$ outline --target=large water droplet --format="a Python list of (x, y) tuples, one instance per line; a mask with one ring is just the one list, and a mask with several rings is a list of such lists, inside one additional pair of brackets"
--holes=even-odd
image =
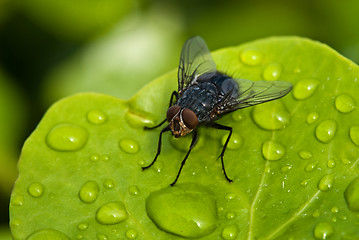
[(125, 234), (128, 239), (136, 239), (138, 235), (137, 231), (133, 229), (128, 229), (130, 230), (127, 230)]
[(318, 189), (321, 191), (325, 192), (332, 188), (333, 186), (334, 180), (334, 176), (333, 174), (329, 174), (322, 177), (322, 178), (318, 183)]
[(315, 134), (317, 139), (323, 143), (327, 143), (331, 141), (334, 137), (336, 133), (337, 127), (337, 125), (335, 121), (333, 120), (325, 120), (318, 124), (317, 128), (316, 126)]
[(98, 196), (99, 190), (98, 184), (94, 181), (88, 181), (82, 186), (79, 192), (79, 199), (85, 203), (92, 203), (96, 200)]
[(269, 65), (264, 69), (263, 75), (263, 79), (266, 80), (271, 81), (278, 80), (280, 77), (282, 70), (282, 66), (280, 64), (276, 63), (273, 63)]
[(51, 129), (47, 136), (47, 143), (49, 147), (55, 150), (60, 151), (76, 151), (80, 149), (84, 146), (88, 139), (88, 135), (87, 131), (83, 128), (79, 126), (71, 124), (60, 124)]
[(252, 112), (252, 116), (255, 123), (260, 127), (266, 130), (277, 130), (285, 128), (290, 122), (290, 114), (284, 105), (281, 101), (273, 101), (267, 103), (254, 106)]
[(68, 236), (61, 232), (53, 229), (44, 229), (35, 232), (28, 237), (27, 240), (43, 240), (47, 239), (56, 240), (70, 240), (70, 238)]
[(241, 53), (240, 57), (243, 63), (250, 66), (254, 66), (260, 64), (262, 61), (263, 56), (262, 55), (259, 51), (255, 50), (247, 50)]
[(325, 222), (321, 222), (317, 224), (314, 229), (314, 237), (317, 239), (327, 239), (333, 235), (334, 234), (334, 230), (333, 226), (329, 223)]
[(146, 201), (146, 209), (148, 215), (156, 225), (160, 229), (164, 231), (188, 238), (201, 238), (213, 232), (217, 225), (217, 211), (216, 201), (211, 193), (205, 188), (197, 184), (187, 183), (189, 184), (178, 184), (173, 187), (169, 187), (150, 194)]
[(318, 86), (320, 82), (318, 80), (312, 79), (305, 79), (298, 81), (297, 84), (296, 84), (293, 89), (293, 93), (294, 97), (298, 100), (303, 100), (309, 98), (314, 93)]
[(98, 125), (103, 123), (106, 122), (107, 118), (106, 114), (100, 110), (90, 110), (87, 115), (87, 119), (90, 123)]
[(96, 219), (100, 224), (109, 225), (116, 224), (124, 221), (128, 219), (128, 217), (129, 217), (124, 204), (123, 203), (119, 201), (114, 201), (116, 202), (111, 202), (104, 205), (100, 207), (96, 213)]
[(138, 152), (140, 147), (139, 146), (137, 142), (133, 140), (129, 139), (122, 139), (119, 143), (119, 145), (122, 150), (127, 153), (134, 154)]
[(352, 111), (355, 107), (355, 103), (354, 99), (350, 96), (346, 94), (342, 94), (338, 96), (337, 96), (335, 100), (335, 106), (338, 111), (344, 113), (348, 113)]
[(44, 192), (44, 186), (40, 183), (37, 182), (30, 184), (27, 190), (28, 190), (28, 192), (32, 197), (36, 197), (37, 198), (42, 196)]
[(280, 159), (285, 155), (286, 151), (285, 147), (281, 144), (280, 143), (273, 140), (265, 141), (262, 147), (262, 151), (264, 158), (271, 161), (275, 161)]
[(359, 126), (352, 126), (350, 129), (350, 137), (353, 143), (357, 145), (358, 147), (359, 145)]
[(222, 232), (222, 238), (226, 240), (232, 240), (237, 238), (239, 230), (238, 229), (237, 225), (233, 224), (231, 225), (229, 225), (224, 228)]
[(309, 113), (306, 120), (308, 124), (311, 124), (317, 121), (319, 117), (319, 114), (315, 112), (310, 112), (312, 113)]
[[(239, 134), (234, 133), (232, 134), (227, 146), (228, 149), (238, 149), (242, 145), (243, 139)], [(222, 145), (223, 147), (227, 139), (229, 134), (227, 134), (223, 136), (221, 141)]]
[(344, 193), (345, 199), (349, 209), (352, 211), (359, 211), (359, 177), (357, 177), (349, 184)]

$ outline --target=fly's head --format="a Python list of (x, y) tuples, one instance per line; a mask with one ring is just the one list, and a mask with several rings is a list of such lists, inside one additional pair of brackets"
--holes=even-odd
[(183, 136), (184, 136), (189, 133), (194, 129), (195, 129), (198, 124), (198, 119), (196, 115), (191, 109), (185, 108), (181, 109), (181, 107), (177, 105), (173, 105), (168, 109), (167, 114), (167, 119), (169, 123), (172, 134), (177, 138)]

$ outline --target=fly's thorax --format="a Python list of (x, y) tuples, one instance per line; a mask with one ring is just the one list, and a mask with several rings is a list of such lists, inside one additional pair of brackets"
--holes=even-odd
[(181, 107), (177, 105), (173, 105), (168, 109), (167, 114), (167, 119), (169, 122), (170, 128), (172, 132), (173, 135), (177, 138), (186, 135), (194, 130), (198, 124), (198, 119), (196, 115), (191, 109), (187, 108), (181, 108)]

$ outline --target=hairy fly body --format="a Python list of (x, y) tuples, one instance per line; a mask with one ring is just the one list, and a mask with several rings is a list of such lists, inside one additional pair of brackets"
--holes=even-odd
[(178, 90), (172, 93), (166, 119), (156, 126), (144, 129), (154, 129), (159, 127), (167, 121), (169, 124), (161, 130), (159, 137), (157, 152), (153, 161), (148, 166), (141, 168), (144, 170), (152, 166), (156, 161), (161, 151), (161, 145), (162, 135), (164, 132), (171, 131), (173, 136), (177, 138), (192, 133), (192, 140), (186, 155), (182, 161), (180, 168), (175, 179), (171, 184), (172, 187), (175, 184), (190, 153), (198, 139), (197, 127), (202, 125), (205, 126), (228, 131), (229, 133), (220, 155), (223, 173), (228, 182), (233, 182), (227, 175), (223, 160), (224, 154), (232, 133), (232, 127), (221, 125), (215, 122), (219, 117), (230, 112), (240, 109), (277, 99), (282, 97), (291, 91), (292, 87), (291, 83), (283, 81), (252, 81), (244, 79), (234, 79), (222, 73), (218, 72), (206, 44), (203, 39), (198, 36), (188, 39), (185, 43), (182, 49), (178, 71)]

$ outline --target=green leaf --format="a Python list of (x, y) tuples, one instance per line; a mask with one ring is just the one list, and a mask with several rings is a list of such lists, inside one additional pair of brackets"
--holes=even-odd
[(227, 132), (203, 127), (199, 129), (200, 138), (183, 169), (179, 180), (174, 187), (168, 186), (174, 179), (190, 143), (190, 136), (175, 139), (168, 133), (163, 134), (162, 151), (156, 163), (148, 170), (142, 171), (140, 166), (146, 166), (152, 161), (156, 153), (159, 130), (144, 131), (143, 126), (152, 126), (164, 119), (171, 92), (177, 87), (176, 71), (170, 72), (147, 85), (127, 102), (109, 96), (97, 94), (79, 94), (59, 101), (50, 108), (36, 129), (25, 143), (19, 165), (19, 174), (10, 203), (11, 226), (14, 239), (45, 239), (50, 236), (65, 239), (175, 239), (191, 238), (212, 239), (323, 239), (330, 238), (359, 239), (358, 222), (358, 206), (359, 116), (357, 108), (359, 88), (358, 83), (359, 67), (324, 45), (310, 40), (294, 37), (274, 37), (218, 51), (212, 54), (219, 70), (239, 78), (255, 80), (284, 80), (293, 83), (294, 90), (282, 99), (234, 112), (218, 120), (221, 124), (234, 127), (234, 135), (225, 154), (224, 160), (227, 173), (235, 182), (229, 184), (224, 178), (218, 158)]

